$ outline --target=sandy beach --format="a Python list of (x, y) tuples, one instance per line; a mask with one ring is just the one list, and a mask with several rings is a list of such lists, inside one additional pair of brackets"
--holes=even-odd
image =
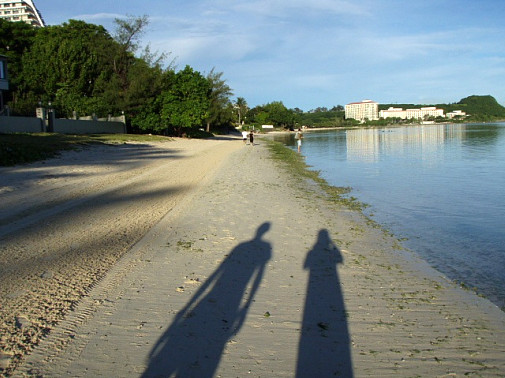
[(129, 144), (67, 152), (59, 158), (30, 165), (1, 169), (0, 201), (0, 367), (5, 375), (23, 376), (126, 377), (182, 376), (261, 377), (474, 376), (495, 377), (505, 376), (505, 314), (492, 303), (452, 283), (360, 213), (332, 202), (316, 184), (299, 179), (272, 158), (265, 140), (256, 137), (254, 146), (244, 145), (241, 139), (220, 138), (213, 140), (184, 140), (149, 145)]

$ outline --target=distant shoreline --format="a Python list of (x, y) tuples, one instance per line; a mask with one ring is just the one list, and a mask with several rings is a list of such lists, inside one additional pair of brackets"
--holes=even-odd
[[(317, 128), (306, 127), (303, 131), (304, 132), (334, 130), (357, 129), (362, 128), (375, 128), (394, 127), (417, 126), (439, 125), (458, 124), (478, 124), (482, 123), (484, 124), (501, 123), (505, 122), (505, 120), (499, 120), (495, 121), (491, 121), (457, 122), (442, 122), (426, 124), (420, 123), (405, 123), (385, 125), (368, 125), (346, 126), (315, 127)], [(281, 130), (267, 131), (263, 130), (261, 133), (265, 135), (272, 134), (279, 134), (283, 133), (287, 134), (291, 133), (295, 133), (297, 129), (293, 130)]]

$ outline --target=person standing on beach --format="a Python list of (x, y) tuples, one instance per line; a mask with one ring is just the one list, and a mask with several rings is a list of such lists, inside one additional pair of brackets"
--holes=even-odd
[(245, 129), (244, 131), (243, 129), (242, 134), (244, 145), (247, 143), (247, 139), (248, 133)]
[(299, 154), (301, 151), (301, 142), (303, 137), (303, 133), (302, 132), (299, 128), (295, 135), (295, 139), (297, 142), (297, 147)]
[(250, 143), (253, 147), (254, 145), (254, 134), (252, 129), (249, 134)]

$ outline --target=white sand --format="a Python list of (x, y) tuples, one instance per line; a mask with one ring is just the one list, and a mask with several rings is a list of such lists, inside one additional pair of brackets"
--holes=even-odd
[[(39, 344), (17, 369), (16, 375), (71, 376), (169, 376), (306, 376), (503, 376), (505, 372), (505, 314), (488, 301), (455, 286), (410, 253), (396, 249), (397, 242), (369, 223), (361, 215), (328, 202), (314, 184), (304, 184), (275, 165), (261, 138), (254, 147), (234, 141), (180, 141), (146, 148), (142, 146), (113, 147), (106, 159), (93, 150), (65, 155), (57, 167), (50, 163), (1, 171), (3, 182), (0, 237), (2, 335), (2, 349), (21, 350), (29, 333)], [(48, 336), (40, 339), (43, 329), (51, 330)], [(38, 193), (43, 203), (29, 199)], [(111, 164), (98, 164), (107, 159)]]

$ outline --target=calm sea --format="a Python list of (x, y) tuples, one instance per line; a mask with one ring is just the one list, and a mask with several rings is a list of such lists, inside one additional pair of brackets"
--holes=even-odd
[[(377, 221), (382, 224), (400, 238), (408, 238), (403, 244), (414, 251), (449, 278), (475, 289), (505, 310), (505, 123), (490, 124), (459, 124), (350, 129), (305, 133), (302, 148), (307, 163), (316, 170), (332, 185), (352, 187), (351, 195), (371, 206), (366, 210)], [(294, 135), (276, 136), (281, 141), (295, 149)]]

